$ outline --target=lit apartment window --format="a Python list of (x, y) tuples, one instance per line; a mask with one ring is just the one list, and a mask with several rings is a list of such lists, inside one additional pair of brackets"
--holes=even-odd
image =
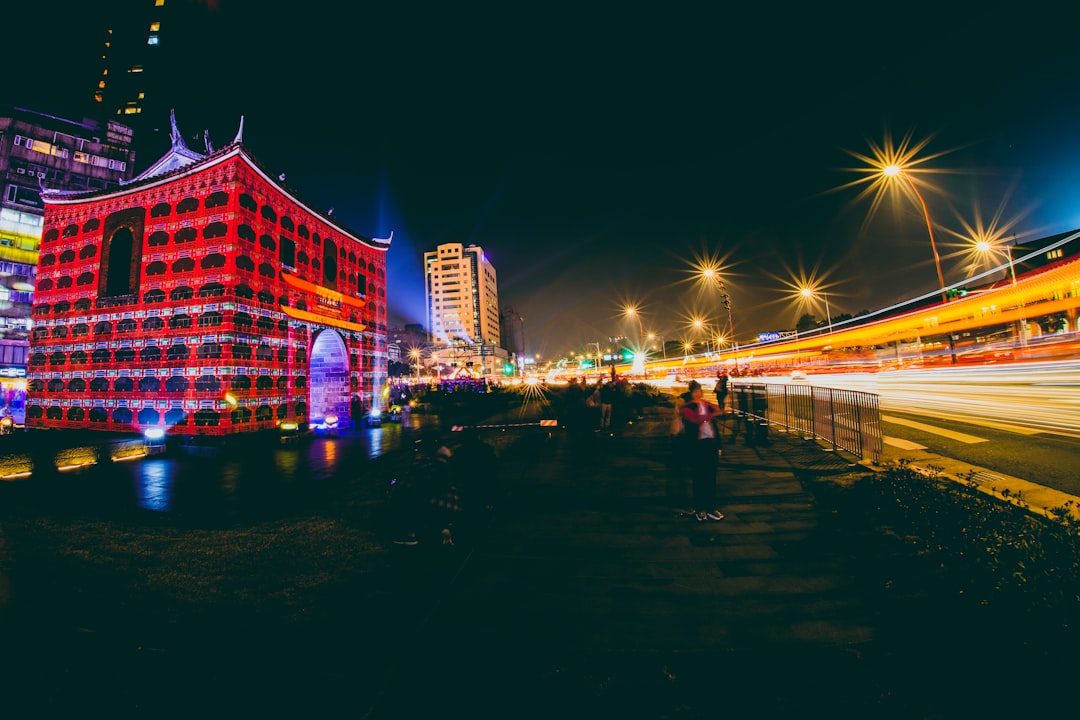
[(159, 37), (156, 35), (149, 35), (147, 42), (148, 45), (159, 45)]
[(143, 72), (143, 68), (141, 65), (138, 65), (134, 66), (127, 71), (130, 73), (139, 73)]
[(165, 0), (155, 0), (155, 7), (165, 6)]
[(160, 22), (151, 22), (149, 30), (152, 32), (158, 32), (160, 28)]
[(105, 80), (100, 80), (98, 86), (100, 88), (105, 88), (106, 84)]

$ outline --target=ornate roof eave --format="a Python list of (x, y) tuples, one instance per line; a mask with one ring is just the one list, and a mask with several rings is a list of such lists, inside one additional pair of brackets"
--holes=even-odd
[(229, 145), (213, 153), (179, 166), (164, 170), (161, 174), (153, 175), (148, 171), (117, 189), (102, 191), (78, 191), (45, 189), (42, 193), (43, 200), (56, 204), (70, 204), (90, 200), (102, 200), (126, 195), (136, 191), (148, 189), (206, 169), (235, 156), (241, 157), (245, 163), (267, 182), (296, 204), (336, 229), (343, 235), (375, 250), (388, 251), (392, 241), (393, 233), (386, 239), (367, 237), (350, 229), (328, 213), (317, 208), (302, 198), (266, 169), (241, 143), (235, 141)]

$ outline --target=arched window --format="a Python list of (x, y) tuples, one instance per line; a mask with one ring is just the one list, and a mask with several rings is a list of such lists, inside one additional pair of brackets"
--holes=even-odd
[(87, 259), (95, 257), (97, 254), (97, 245), (87, 245), (80, 249), (79, 254), (79, 259)]
[(75, 251), (71, 249), (68, 249), (60, 253), (59, 258), (59, 263), (69, 263), (74, 261), (76, 257)]
[(145, 346), (140, 351), (140, 359), (145, 362), (155, 362), (160, 360), (162, 356), (162, 351), (160, 347), (156, 346)]
[(72, 378), (68, 383), (68, 391), (75, 393), (85, 393), (87, 386), (86, 380), (82, 378)]
[(88, 354), (83, 350), (76, 350), (71, 352), (69, 360), (72, 365), (82, 365), (87, 363), (88, 359)]
[(237, 375), (232, 378), (231, 385), (231, 390), (237, 391), (242, 390), (247, 390), (251, 388), (251, 380), (249, 376), (245, 375)]
[(66, 300), (61, 300), (54, 304), (53, 309), (54, 314), (63, 314), (68, 312), (71, 308), (71, 303)]
[(238, 331), (245, 331), (251, 329), (253, 322), (252, 317), (249, 313), (242, 311), (237, 311), (234, 313), (233, 320), (234, 328)]
[(194, 295), (194, 290), (189, 286), (183, 285), (185, 286), (178, 286), (170, 291), (169, 298), (173, 301), (180, 301), (192, 299)]
[(226, 223), (218, 221), (219, 222), (212, 222), (203, 228), (203, 235), (204, 239), (211, 239), (223, 237), (227, 234), (227, 227)]
[(38, 263), (40, 267), (46, 267), (51, 266), (56, 264), (57, 258), (55, 254), (51, 253), (46, 254), (42, 255)]
[(136, 353), (135, 348), (118, 348), (115, 352), (115, 359), (116, 363), (121, 364), (131, 363), (135, 359)]
[(265, 262), (260, 264), (258, 269), (261, 276), (269, 278), (275, 278), (277, 274), (277, 270), (270, 264)]
[(267, 405), (260, 405), (255, 412), (255, 419), (257, 422), (272, 421), (274, 418), (274, 414), (272, 408)]
[(220, 390), (221, 384), (217, 377), (210, 375), (201, 375), (195, 379), (194, 385), (196, 391), (209, 392), (216, 392)]
[(271, 251), (275, 251), (277, 246), (275, 241), (271, 236), (267, 234), (259, 235), (259, 246), (266, 249)]
[(255, 385), (256, 389), (262, 391), (268, 391), (273, 389), (274, 383), (273, 378), (268, 375), (260, 375), (256, 377)]
[(58, 378), (54, 378), (49, 380), (47, 385), (49, 393), (59, 393), (64, 391), (65, 384), (63, 380)]
[(48, 291), (53, 289), (54, 285), (52, 279), (48, 278), (43, 278), (38, 281), (37, 288), (40, 291)]
[(255, 270), (255, 264), (252, 259), (245, 255), (240, 255), (236, 257), (235, 263), (237, 270), (251, 272)]
[(108, 414), (104, 408), (95, 406), (90, 409), (88, 418), (90, 423), (104, 423), (108, 421)]
[(33, 339), (37, 341), (43, 340), (49, 337), (49, 328), (46, 326), (39, 326), (34, 328), (31, 334)]
[(138, 421), (140, 425), (160, 425), (160, 414), (158, 410), (151, 408), (142, 408), (138, 414)]
[(260, 303), (269, 305), (274, 303), (274, 294), (266, 290), (260, 290), (257, 294), (257, 298)]
[(42, 303), (37, 305), (33, 306), (32, 315), (36, 316), (47, 315), (51, 312), (51, 306), (47, 303)]
[(297, 233), (301, 238), (308, 239), (310, 235), (308, 228), (303, 223), (297, 228)]
[(171, 393), (186, 392), (189, 385), (188, 381), (184, 376), (178, 375), (168, 377), (165, 383), (165, 387), (166, 391)]
[(251, 359), (253, 352), (251, 346), (243, 343), (234, 343), (232, 346), (232, 357), (235, 359)]
[(338, 272), (337, 253), (337, 246), (333, 240), (327, 238), (323, 245), (322, 261), (323, 269), (323, 284), (332, 289), (336, 289)]
[(168, 324), (170, 329), (186, 329), (192, 327), (192, 317), (187, 314), (179, 314), (171, 317)]
[(195, 412), (194, 417), (194, 423), (196, 427), (207, 426), (218, 426), (220, 418), (218, 412), (213, 410), (203, 409)]
[(46, 409), (46, 419), (51, 420), (61, 420), (63, 417), (63, 408), (56, 406), (51, 406)]
[(255, 232), (250, 225), (244, 224), (240, 224), (237, 229), (237, 237), (242, 240), (253, 243), (256, 241), (256, 236)]
[(262, 217), (272, 222), (277, 222), (277, 213), (271, 207), (267, 205), (263, 205), (261, 208), (260, 213)]
[(97, 364), (103, 364), (111, 362), (111, 353), (109, 349), (105, 348), (97, 348), (91, 352), (91, 362)]
[(151, 317), (148, 317), (143, 320), (143, 331), (154, 332), (161, 330), (165, 324), (163, 318), (155, 316)]
[(298, 389), (305, 388), (306, 386), (306, 376), (299, 375), (294, 378), (294, 387)]
[(72, 223), (65, 227), (63, 231), (62, 236), (65, 238), (73, 237), (77, 235), (79, 231), (78, 224)]
[(286, 391), (288, 388), (288, 378), (283, 375), (277, 378), (276, 382), (276, 386), (279, 391)]
[(256, 321), (256, 329), (262, 332), (269, 332), (273, 331), (275, 324), (274, 320), (272, 318), (264, 316), (259, 316)]
[(203, 328), (221, 325), (223, 321), (223, 316), (221, 312), (217, 311), (208, 311), (201, 314), (198, 318), (198, 327)]
[(256, 348), (255, 356), (257, 360), (268, 361), (273, 359), (274, 355), (272, 348), (268, 345), (263, 344), (259, 344)]
[(234, 293), (235, 297), (249, 300), (254, 298), (255, 294), (254, 290), (250, 286), (245, 283), (241, 283), (234, 286)]
[(57, 281), (57, 289), (64, 289), (72, 287), (74, 281), (70, 275), (65, 275), (60, 277)]
[(153, 261), (146, 265), (145, 271), (147, 276), (153, 276), (164, 275), (168, 270), (168, 266), (162, 261)]
[(174, 408), (167, 411), (164, 418), (165, 424), (171, 427), (175, 427), (187, 424), (187, 417), (184, 410), (178, 408)]
[(152, 289), (143, 294), (143, 302), (148, 304), (155, 303), (159, 303), (164, 301), (166, 297), (165, 292), (160, 289)]
[(119, 333), (127, 333), (137, 331), (137, 321), (131, 318), (126, 318), (121, 320), (117, 323), (116, 330)]
[(231, 411), (230, 419), (233, 424), (241, 424), (250, 422), (252, 417), (252, 412), (250, 408), (246, 407), (238, 407)]
[(245, 193), (241, 193), (238, 200), (240, 207), (254, 213), (258, 211), (258, 205), (254, 198), (249, 194)]
[(68, 409), (67, 414), (67, 420), (80, 422), (84, 420), (86, 414), (84, 408), (77, 406), (73, 406)]
[(104, 392), (108, 392), (109, 388), (109, 383), (106, 377), (96, 377), (91, 380), (89, 386), (90, 391), (99, 393)]
[(193, 197), (188, 197), (183, 199), (177, 204), (176, 209), (177, 214), (183, 214), (196, 211), (199, 207), (199, 203), (197, 199)]
[(178, 244), (182, 244), (193, 241), (197, 239), (197, 230), (193, 227), (185, 227), (177, 231), (174, 236), (174, 243)]
[(57, 240), (59, 237), (59, 230), (56, 228), (52, 228), (45, 232), (43, 238), (44, 242), (51, 242)]
[(114, 422), (124, 424), (129, 424), (132, 422), (133, 414), (131, 409), (127, 408), (116, 408), (113, 412), (112, 416)]
[(226, 265), (227, 259), (225, 255), (220, 253), (211, 253), (202, 258), (200, 262), (200, 267), (204, 269), (221, 268)]
[(172, 273), (190, 272), (194, 270), (196, 266), (195, 259), (188, 257), (177, 259), (172, 265)]
[(148, 238), (147, 242), (150, 247), (155, 247), (167, 245), (169, 240), (169, 234), (164, 231), (154, 231)]
[(43, 410), (41, 406), (37, 405), (31, 405), (27, 407), (26, 415), (28, 419), (40, 419), (43, 414)]
[[(68, 336), (69, 331), (66, 326), (54, 326), (51, 332), (51, 338), (64, 338)], [(47, 331), (47, 328), (40, 328)], [(36, 327), (35, 331), (39, 329)]]
[(225, 294), (225, 287), (222, 283), (216, 282), (213, 282), (202, 285), (199, 289), (198, 294), (199, 298), (204, 298), (222, 296)]
[(167, 360), (187, 360), (190, 354), (189, 349), (185, 344), (176, 344), (168, 346), (166, 357)]
[(206, 342), (197, 347), (196, 356), (199, 359), (214, 359), (222, 357), (222, 347), (219, 343), (211, 342)]
[(171, 205), (167, 202), (161, 202), (151, 207), (150, 212), (150, 218), (165, 217), (171, 214)]
[(280, 218), (280, 225), (283, 229), (291, 232), (296, 228), (292, 220), (289, 216), (285, 215)]
[(227, 192), (222, 191), (216, 191), (207, 196), (204, 200), (204, 207), (208, 209), (227, 205), (229, 197)]
[(131, 392), (134, 388), (134, 380), (130, 377), (117, 377), (113, 383), (113, 388), (115, 392)]
[(138, 386), (140, 392), (148, 393), (156, 393), (161, 391), (161, 384), (159, 378), (150, 376), (140, 378)]
[(86, 311), (90, 310), (91, 302), (89, 298), (84, 297), (78, 299), (74, 302), (73, 307), (75, 311)]
[(137, 256), (135, 252), (135, 239), (131, 228), (124, 226), (120, 226), (111, 235), (108, 240), (108, 260), (102, 266), (103, 282), (103, 296), (111, 297), (132, 294), (135, 290), (132, 274), (132, 267), (133, 261)]
[(58, 366), (66, 364), (67, 359), (66, 354), (62, 351), (56, 350), (49, 355), (49, 361), (50, 365)]
[(94, 324), (94, 335), (111, 335), (112, 331), (112, 325), (110, 321), (102, 320)]

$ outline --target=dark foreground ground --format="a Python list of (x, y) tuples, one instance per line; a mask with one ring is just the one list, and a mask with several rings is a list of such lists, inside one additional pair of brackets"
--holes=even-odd
[(806, 443), (777, 437), (766, 447), (727, 440), (719, 481), (723, 522), (699, 524), (678, 513), (688, 488), (671, 467), (665, 417), (651, 409), (645, 418), (608, 433), (569, 435), (561, 429), (516, 428), (485, 435), (499, 452), (506, 495), (484, 529), (459, 533), (457, 545), (395, 546), (385, 534), (385, 480), (402, 470), (403, 454), (381, 457), (331, 488), (317, 502), (259, 523), (221, 526), (192, 525), (149, 514), (49, 513), (36, 492), (2, 487), (0, 525), (0, 717), (334, 716), (359, 718), (688, 717), (714, 716), (947, 718), (1073, 712), (1074, 639), (1048, 631), (1038, 618), (985, 616), (928, 587), (905, 582), (908, 557), (877, 553), (848, 528), (825, 485), (843, 473), (844, 462), (823, 462)]

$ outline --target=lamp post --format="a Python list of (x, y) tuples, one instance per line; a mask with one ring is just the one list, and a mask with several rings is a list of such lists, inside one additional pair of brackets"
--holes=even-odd
[(415, 348), (410, 351), (410, 355), (413, 360), (414, 371), (417, 381), (419, 380), (419, 363), (420, 353), (419, 349)]
[(659, 338), (661, 343), (661, 348), (663, 357), (666, 361), (666, 345), (664, 337), (662, 335), (658, 335), (654, 333), (650, 333), (647, 335), (647, 339), (652, 340)]
[[(1017, 284), (1012, 249), (1012, 245), (1003, 244), (1007, 257), (1009, 274), (1012, 286), (1015, 291)], [(1019, 321), (1019, 343), (1022, 348), (1026, 347), (1026, 319), (1021, 317)], [(989, 240), (980, 240), (976, 243), (976, 247), (980, 252), (989, 253), (995, 250), (994, 246)]]
[[(824, 299), (828, 322), (828, 330), (829, 334), (832, 334), (832, 326), (831, 313), (829, 305), (827, 293), (822, 290), (821, 294)], [(806, 286), (800, 290), (801, 295), (805, 298), (809, 299), (813, 297), (817, 294), (815, 290)]]
[(645, 349), (643, 325), (641, 319), (640, 314), (635, 307), (630, 306), (625, 309), (626, 314), (636, 319), (639, 329), (639, 336), (638, 351), (634, 353), (631, 370), (635, 374), (645, 375)]
[[(927, 227), (943, 303), (947, 303), (948, 299), (943, 276), (940, 259), (933, 233), (932, 224), (925, 201), (913, 180), (905, 173), (900, 165), (894, 163), (886, 165), (882, 168), (882, 175), (888, 178), (902, 178), (907, 181), (907, 186), (910, 187), (921, 206)], [(957, 363), (954, 340), (951, 330), (948, 334), (951, 358), (953, 364)]]
[[(711, 268), (707, 268), (702, 273), (702, 277), (708, 280), (715, 280), (720, 293), (721, 302), (725, 309), (728, 317), (728, 337), (732, 345), (733, 350), (737, 353), (738, 347), (734, 332), (731, 300), (724, 283), (715, 269)], [(738, 371), (738, 362), (736, 356), (734, 369), (737, 374)]]

